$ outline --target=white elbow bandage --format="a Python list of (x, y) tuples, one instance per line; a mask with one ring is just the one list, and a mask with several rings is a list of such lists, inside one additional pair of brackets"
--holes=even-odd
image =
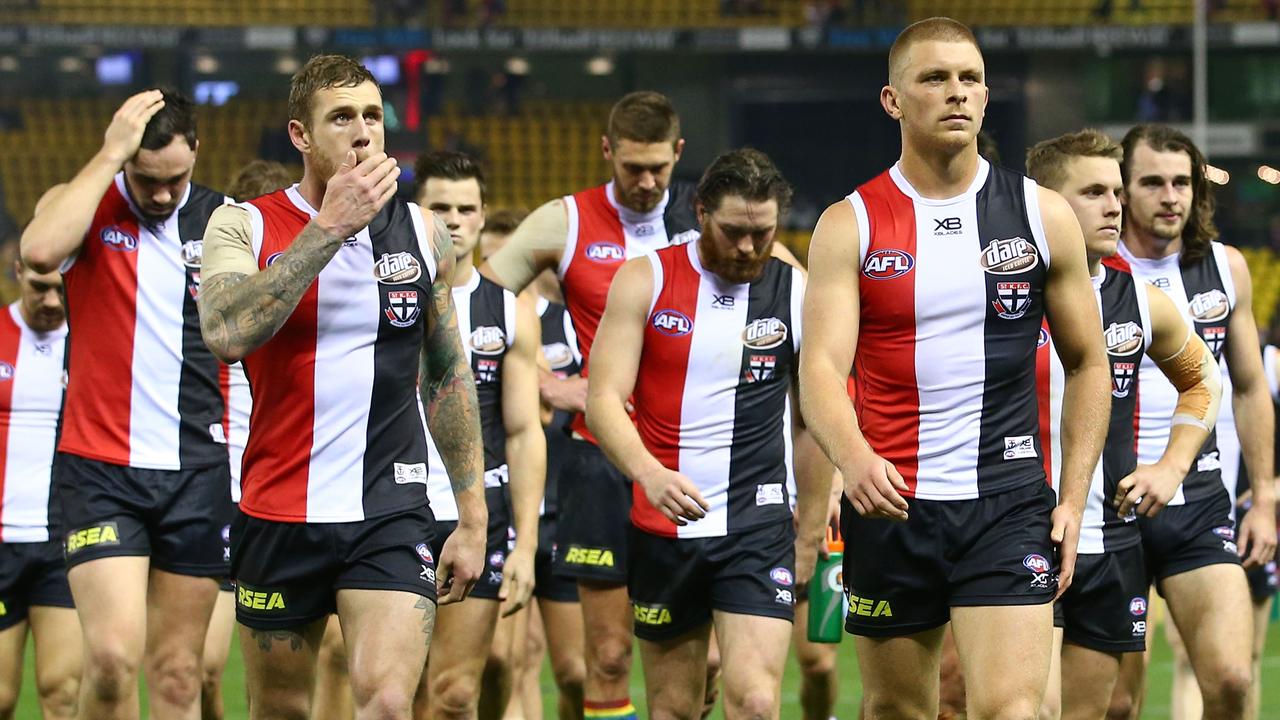
[(1192, 331), (1177, 354), (1156, 362), (1158, 366), (1179, 392), (1178, 400), (1171, 424), (1192, 424), (1211, 431), (1216, 421), (1221, 397), (1221, 381), (1219, 367), (1205, 343)]

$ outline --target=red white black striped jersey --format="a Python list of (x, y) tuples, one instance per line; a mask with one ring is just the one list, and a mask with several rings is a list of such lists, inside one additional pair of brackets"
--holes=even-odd
[[(1135, 257), (1121, 240), (1118, 256), (1105, 262), (1127, 264), (1136, 278), (1156, 286), (1170, 297), (1213, 353), (1215, 360), (1221, 359), (1236, 298), (1233, 282), (1227, 262), (1225, 246), (1214, 241), (1209, 253), (1199, 262), (1187, 267), (1180, 266), (1180, 253), (1157, 259)], [(1139, 371), (1141, 379), (1138, 413), (1138, 452), (1140, 463), (1154, 463), (1159, 459), (1167, 445), (1172, 418), (1177, 401), (1177, 391), (1151, 359), (1143, 357)], [(1221, 465), (1215, 429), (1201, 449), (1196, 462), (1169, 504), (1178, 505), (1211, 497), (1224, 492), (1221, 476)], [(1231, 402), (1224, 394), (1224, 404)]]
[(63, 400), (67, 326), (43, 334), (32, 330), (21, 315), (18, 303), (13, 303), (0, 314), (0, 542), (43, 542), (51, 539), (50, 527), (57, 525), (57, 512), (50, 500), (51, 469)]
[[(568, 233), (558, 272), (562, 285), (565, 302), (577, 332), (584, 377), (588, 374), (591, 346), (606, 304), (608, 292), (614, 275), (625, 260), (688, 239), (688, 232), (697, 229), (691, 202), (692, 188), (686, 183), (673, 182), (658, 205), (646, 214), (627, 209), (616, 200), (614, 182), (564, 197), (568, 217)], [(580, 414), (573, 420), (573, 430), (581, 436), (595, 442)]]
[[(475, 378), (485, 462), (484, 484), (488, 488), (500, 487), (507, 482), (506, 436), (502, 413), (502, 373), (506, 354), (515, 340), (516, 320), (516, 299), (514, 294), (474, 271), (467, 283), (452, 289), (460, 334)], [(428, 432), (429, 459), (428, 496), (433, 514), (437, 520), (453, 521), (458, 519), (456, 503), (444, 463), (434, 442)]]
[(247, 443), (249, 421), (252, 405), (252, 398), (247, 378), (241, 363), (237, 362), (230, 365), (224, 365), (221, 379), (225, 409), (223, 428), (227, 442), (230, 469), (232, 502), (238, 503), (241, 496), (241, 488), (240, 483), (244, 451)]
[(69, 350), (69, 382), (59, 450), (94, 460), (140, 468), (170, 470), (205, 467), (227, 461), (222, 425), (224, 406), (219, 384), (220, 364), (202, 341), (196, 302), (204, 231), (211, 213), (228, 200), (220, 194), (192, 182), (172, 216), (156, 221), (143, 215), (130, 198), (121, 172), (100, 202), (79, 253), (63, 265), (69, 324), (76, 338)]
[(958, 196), (940, 201), (919, 196), (895, 166), (849, 195), (859, 229), (860, 319), (855, 365), (854, 403), (863, 433), (874, 451), (895, 465), (909, 487), (908, 496), (932, 500), (970, 499), (1045, 481), (1036, 395), (1036, 350), (1043, 312), (1042, 296), (1050, 258), (1033, 181), (981, 159), (971, 187)]
[[(427, 462), (425, 431), (417, 390), (418, 371), (425, 330), (425, 314), (437, 268), (432, 255), (428, 228), (417, 205), (392, 199), (365, 229), (345, 241), (275, 335), (243, 360), (253, 395), (249, 437), (243, 460), (241, 510), (254, 517), (281, 522), (351, 522), (381, 516), (424, 505)], [(261, 270), (280, 257), (317, 212), (294, 186), (244, 203), (252, 225), (252, 249)]]
[[(1152, 340), (1150, 314), (1145, 287), (1125, 270), (1104, 265), (1100, 276), (1091, 277), (1102, 320), (1102, 332), (1112, 376), (1111, 405), (1107, 438), (1099, 463), (1095, 466), (1083, 515), (1078, 551), (1084, 555), (1122, 550), (1140, 542), (1135, 513), (1121, 519), (1112, 503), (1119, 481), (1133, 471), (1137, 464), (1135, 428), (1139, 380), (1137, 368)], [(1041, 434), (1054, 491), (1060, 490), (1061, 453), (1061, 415), (1065, 373), (1046, 329), (1037, 357), (1041, 403)]]
[(787, 400), (801, 341), (801, 306), (805, 282), (799, 269), (771, 257), (760, 278), (746, 284), (728, 283), (702, 266), (695, 241), (661, 250), (647, 257), (653, 269), (654, 292), (645, 327), (634, 392), (636, 427), (647, 449), (662, 465), (690, 477), (710, 506), (704, 518), (684, 526), (675, 526), (649, 503), (639, 483), (633, 487), (632, 523), (646, 532), (672, 537), (713, 537), (737, 533), (790, 517), (787, 464), (790, 427), (786, 420)]

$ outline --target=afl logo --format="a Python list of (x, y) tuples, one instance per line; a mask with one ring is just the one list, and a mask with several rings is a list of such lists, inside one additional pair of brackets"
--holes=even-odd
[(542, 345), (543, 353), (548, 363), (553, 370), (557, 370), (565, 368), (571, 365), (574, 359), (571, 348), (565, 343), (559, 342)]
[(419, 543), (415, 546), (415, 550), (424, 563), (434, 563), (433, 555), (429, 547), (426, 543)]
[(606, 264), (618, 263), (625, 260), (625, 249), (620, 245), (610, 241), (600, 241), (591, 244), (586, 248), (585, 253), (586, 258), (594, 262)]
[(1124, 356), (1133, 354), (1141, 349), (1143, 342), (1143, 333), (1141, 327), (1135, 322), (1131, 321), (1123, 324), (1113, 323), (1104, 331), (1104, 342), (1109, 353), (1113, 355)]
[(676, 310), (664, 309), (655, 314), (652, 320), (653, 327), (662, 334), (670, 336), (683, 336), (692, 331), (692, 321), (684, 314)]
[(879, 280), (891, 279), (903, 276), (912, 270), (914, 266), (914, 258), (907, 252), (895, 249), (882, 249), (872, 253), (866, 258), (862, 271), (863, 275), (870, 279)]
[(980, 264), (985, 272), (997, 275), (1012, 275), (1030, 270), (1038, 264), (1038, 255), (1033, 245), (1024, 238), (1017, 237), (1008, 239), (993, 239), (981, 253)]
[(265, 267), (270, 267), (283, 256), (284, 252), (277, 252), (270, 255), (267, 259), (265, 263)]
[(776, 318), (766, 318), (753, 321), (745, 328), (742, 334), (742, 341), (745, 346), (758, 350), (763, 350), (779, 346), (787, 339), (788, 331), (786, 324)]
[(1050, 340), (1050, 334), (1047, 328), (1042, 326), (1039, 331), (1037, 342), (1037, 347), (1041, 348), (1047, 345)]
[(201, 265), (202, 258), (203, 240), (199, 239), (197, 240), (190, 240), (184, 243), (181, 249), (181, 256), (183, 264), (188, 268), (199, 269)]
[(1134, 597), (1129, 604), (1129, 610), (1132, 615), (1137, 616), (1141, 616), (1145, 614), (1147, 610), (1147, 603), (1145, 599), (1141, 597)]
[(1215, 289), (1197, 294), (1192, 298), (1189, 304), (1189, 310), (1194, 319), (1198, 322), (1215, 322), (1226, 318), (1230, 310), (1229, 300), (1221, 290)]
[(793, 585), (794, 581), (793, 575), (789, 569), (780, 566), (773, 568), (770, 572), (770, 578), (777, 584), (783, 586), (789, 586)]
[(12, 379), (15, 373), (15, 369), (13, 365), (7, 362), (0, 361), (0, 381), (7, 381)]
[(137, 249), (138, 242), (135, 236), (122, 229), (118, 226), (112, 225), (103, 229), (100, 234), (101, 239), (106, 246), (114, 250), (131, 252)]
[(1051, 566), (1048, 560), (1040, 554), (1028, 554), (1023, 561), (1023, 565), (1029, 570), (1036, 574), (1046, 573), (1051, 570)]
[(469, 340), (473, 352), (483, 355), (496, 355), (502, 353), (506, 346), (506, 338), (502, 329), (494, 326), (483, 326), (474, 330), (471, 334)]
[(397, 284), (410, 283), (418, 279), (421, 275), (421, 265), (415, 257), (408, 252), (384, 253), (374, 264), (374, 274), (380, 284)]

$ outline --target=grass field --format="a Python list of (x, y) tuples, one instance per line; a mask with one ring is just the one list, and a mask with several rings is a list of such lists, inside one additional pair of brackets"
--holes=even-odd
[[(1169, 690), (1172, 673), (1171, 656), (1162, 634), (1156, 640), (1156, 648), (1150, 671), (1150, 688), (1143, 718), (1153, 720), (1169, 718)], [(1280, 720), (1280, 623), (1273, 622), (1268, 633), (1267, 654), (1263, 661), (1263, 681), (1262, 720)], [(841, 689), (836, 715), (841, 720), (854, 720), (857, 716), (857, 704), (860, 692), (856, 669), (856, 661), (852, 639), (847, 636), (841, 646), (840, 669), (847, 682)], [(233, 648), (226, 676), (225, 700), (228, 720), (246, 718), (242, 672), (238, 648)], [(35, 696), (33, 665), (34, 659), (28, 646), (23, 688), (16, 715), (16, 720), (39, 720), (40, 715)], [(782, 717), (786, 720), (801, 718), (798, 703), (799, 675), (792, 662), (788, 666), (783, 686)], [(548, 720), (555, 718), (555, 688), (548, 671), (543, 670), (542, 685), (544, 696), (544, 717)], [(633, 685), (632, 693), (641, 716), (645, 716), (643, 705), (643, 687), (639, 681), (639, 667), (636, 663), (637, 680)], [(718, 707), (712, 718), (724, 718)]]

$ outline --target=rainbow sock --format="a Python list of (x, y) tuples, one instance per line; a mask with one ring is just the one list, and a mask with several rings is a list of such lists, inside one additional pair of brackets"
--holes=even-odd
[(587, 720), (594, 718), (612, 720), (638, 720), (637, 711), (628, 697), (620, 700), (595, 702), (591, 701), (584, 701), (584, 715)]

